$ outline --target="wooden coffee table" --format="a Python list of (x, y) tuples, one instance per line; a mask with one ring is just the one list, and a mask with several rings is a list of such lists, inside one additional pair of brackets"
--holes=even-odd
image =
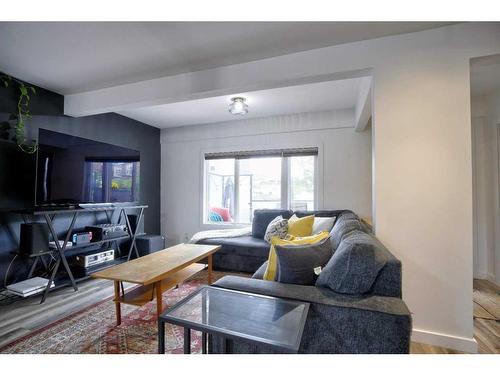
[[(157, 303), (157, 316), (162, 313), (162, 292), (171, 289), (195, 274), (205, 269), (206, 265), (195, 263), (208, 257), (208, 285), (212, 283), (212, 255), (222, 246), (212, 245), (180, 244), (100, 271), (90, 275), (94, 278), (100, 278), (114, 281), (114, 299), (116, 310), (117, 325), (121, 325), (121, 303), (141, 306), (151, 301), (156, 297)], [(125, 293), (123, 286), (123, 281), (140, 285)]]

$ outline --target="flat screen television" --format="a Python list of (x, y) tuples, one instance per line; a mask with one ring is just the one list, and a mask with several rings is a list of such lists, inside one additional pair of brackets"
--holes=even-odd
[(39, 129), (36, 176), (36, 187), (35, 202), (36, 206), (53, 205), (68, 205), (86, 203), (138, 202), (140, 195), (140, 155), (139, 151), (101, 142), (47, 130)]
[(36, 154), (28, 154), (22, 151), (15, 142), (8, 140), (0, 139), (0, 210), (4, 211), (31, 208), (34, 203), (35, 189)]

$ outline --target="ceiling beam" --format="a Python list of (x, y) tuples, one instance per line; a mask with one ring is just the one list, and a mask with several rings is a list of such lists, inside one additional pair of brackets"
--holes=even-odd
[(221, 75), (221, 70), (228, 69), (230, 74), (232, 66), (166, 77), (82, 93), (66, 95), (64, 106), (65, 114), (74, 117), (93, 115), (103, 113), (124, 111), (124, 110), (172, 103), (247, 92), (323, 82), (367, 76), (371, 73), (371, 69), (364, 69), (326, 74), (312, 75), (279, 80), (264, 80), (260, 77), (240, 75), (239, 79), (229, 80), (217, 79)]
[[(117, 112), (141, 107), (152, 106), (224, 95), (231, 95), (246, 92), (313, 83), (366, 76), (371, 75), (371, 69), (362, 66), (339, 70), (337, 66), (322, 63), (322, 70), (306, 65), (301, 69), (293, 69), (288, 62), (290, 55), (279, 57), (194, 72), (165, 77), (86, 92), (66, 95), (64, 110), (66, 115), (77, 117), (112, 112)], [(297, 58), (300, 62), (301, 58), (311, 59), (308, 54), (299, 53)]]

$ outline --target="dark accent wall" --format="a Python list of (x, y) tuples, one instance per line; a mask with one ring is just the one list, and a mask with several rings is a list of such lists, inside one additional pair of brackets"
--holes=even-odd
[[(114, 113), (75, 118), (63, 115), (63, 96), (37, 87), (37, 95), (32, 97), (30, 108), (33, 116), (28, 123), (28, 138), (36, 139), (39, 128), (42, 128), (130, 148), (140, 151), (141, 163), (140, 197), (141, 203), (146, 204), (150, 207), (145, 212), (145, 224), (144, 228), (147, 233), (160, 234), (160, 130), (145, 124)], [(10, 252), (18, 248), (19, 232), (19, 224), (23, 221), (19, 215), (7, 213), (0, 213), (0, 286), (3, 286), (5, 271), (12, 257)], [(9, 114), (16, 112), (16, 92), (11, 88), (0, 87), (0, 122), (7, 120)], [(76, 226), (82, 228), (89, 223), (103, 220), (102, 215), (92, 215), (80, 218)], [(62, 215), (58, 220), (57, 230), (63, 230), (69, 217)]]

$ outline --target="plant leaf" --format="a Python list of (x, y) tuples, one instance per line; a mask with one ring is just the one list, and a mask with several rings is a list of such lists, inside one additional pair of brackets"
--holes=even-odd
[(22, 85), (19, 86), (20, 91), (23, 96), (26, 95), (27, 95), (27, 90), (26, 86)]
[(12, 79), (13, 78), (9, 76), (4, 74), (0, 76), (0, 80), (1, 80), (3, 85), (5, 86), (3, 87), (8, 87), (10, 82), (11, 82)]
[(36, 95), (36, 92), (35, 87), (31, 86), (30, 87), (30, 88), (32, 92), (32, 93)]

